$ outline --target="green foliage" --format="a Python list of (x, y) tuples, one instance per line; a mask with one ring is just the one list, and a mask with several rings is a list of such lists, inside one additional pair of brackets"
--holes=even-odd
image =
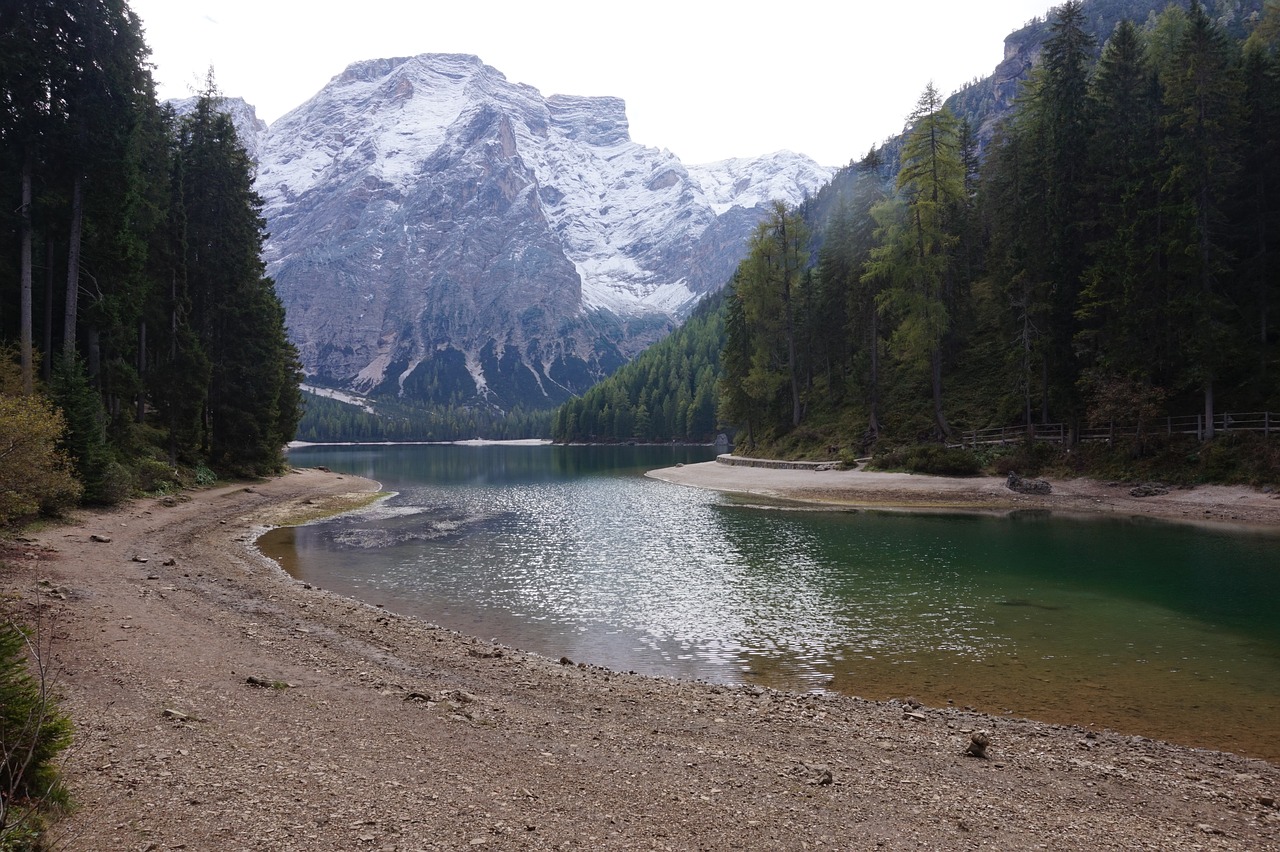
[(144, 493), (158, 495), (169, 493), (180, 488), (182, 484), (182, 480), (177, 471), (165, 462), (154, 459), (139, 459), (135, 464), (133, 469), (134, 485), (135, 489)]
[(48, 679), (48, 648), (39, 645), (10, 620), (0, 621), (0, 849), (37, 849), (43, 813), (66, 804), (67, 796), (59, 781), (55, 758), (71, 743), (72, 731), (69, 718), (59, 710)]
[(282, 448), (295, 434), (301, 414), (300, 390), (301, 373), (296, 351), (285, 335), (283, 309), (260, 259), (265, 238), (260, 199), (253, 190), (253, 166), (210, 83), (191, 115), (180, 121), (177, 150), (181, 187), (179, 197), (185, 226), (183, 264), (191, 307), (190, 325), (210, 367), (205, 406), (203, 441), (212, 465), (233, 475), (252, 476), (278, 472), (284, 465)]
[(1000, 445), (973, 451), (981, 467), (1002, 476), (1012, 473), (1016, 473), (1026, 476), (1038, 476), (1054, 462), (1059, 453), (1059, 446), (1046, 442), (1025, 441), (1011, 445)]
[[(952, 464), (937, 447), (938, 437), (968, 429), (1062, 423), (1068, 432), (1089, 427), (1128, 426), (1114, 447), (1078, 446), (1059, 453), (1038, 446), (976, 452), (986, 470), (1151, 472), (1156, 459), (1190, 482), (1202, 477), (1244, 478), (1247, 463), (1268, 475), (1269, 458), (1217, 440), (1191, 460), (1177, 442), (1149, 427), (1163, 417), (1201, 412), (1274, 410), (1279, 404), (1280, 335), (1274, 318), (1280, 290), (1275, 251), (1280, 213), (1280, 70), (1273, 24), (1280, 13), (1251, 17), (1258, 3), (1176, 6), (1147, 18), (1152, 5), (1134, 0), (1071, 0), (1015, 38), (1043, 44), (1042, 59), (990, 141), (979, 168), (971, 132), (926, 89), (905, 136), (838, 172), (831, 186), (802, 209), (819, 240), (815, 278), (795, 317), (796, 358), (757, 359), (757, 341), (777, 336), (781, 309), (753, 310), (742, 296), (728, 300), (720, 411), (758, 453), (823, 455), (935, 443), (932, 449), (877, 450), (883, 461), (904, 469), (968, 470), (968, 459)], [(796, 365), (803, 416), (798, 424), (787, 424), (784, 389)], [(953, 101), (974, 121), (991, 88), (975, 83)], [(879, 179), (882, 194), (864, 207), (850, 202), (850, 189), (862, 181), (864, 201)], [(1260, 21), (1246, 48), (1239, 43), (1251, 19)], [(894, 194), (886, 195), (883, 181), (897, 165)], [(753, 271), (751, 258), (738, 271), (739, 288)]]
[[(282, 446), (292, 438), (301, 414), (296, 353), (285, 336), (282, 309), (262, 265), (263, 226), (259, 200), (252, 190), (253, 168), (210, 84), (192, 117), (179, 121), (157, 103), (140, 22), (124, 1), (0, 3), (0, 75), (6, 83), (0, 120), (0, 227), (16, 236), (0, 244), (0, 341), (22, 338), (25, 364), (30, 330), (49, 328), (30, 360), (45, 366), (44, 380), (66, 423), (62, 446), (73, 463), (87, 502), (107, 505), (125, 499), (140, 485), (150, 491), (174, 486), (181, 476), (162, 477), (155, 465), (158, 453), (167, 456), (169, 470), (204, 464), (250, 476), (282, 469)], [(43, 275), (17, 274), (31, 268), (30, 257)], [(36, 188), (28, 204), (24, 186)]]
[(54, 370), (52, 396), (65, 416), (67, 425), (64, 448), (74, 464), (77, 476), (84, 486), (84, 501), (98, 505), (115, 505), (129, 496), (128, 475), (123, 473), (106, 436), (106, 416), (100, 396), (92, 389), (81, 360), (60, 358)]
[(734, 310), (741, 312), (740, 336), (735, 339), (735, 351), (741, 356), (728, 360), (733, 372), (726, 377), (763, 413), (764, 426), (799, 426), (803, 411), (801, 388), (801, 352), (803, 308), (812, 302), (811, 277), (804, 274), (809, 258), (809, 230), (800, 213), (775, 202), (768, 218), (760, 223), (748, 243), (748, 255), (739, 266), (733, 285)]

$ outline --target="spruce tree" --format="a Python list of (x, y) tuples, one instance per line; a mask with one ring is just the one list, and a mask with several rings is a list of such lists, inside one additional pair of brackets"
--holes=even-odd
[(1165, 143), (1162, 151), (1171, 206), (1171, 220), (1168, 232), (1171, 282), (1185, 358), (1181, 369), (1184, 382), (1201, 390), (1207, 437), (1212, 437), (1217, 382), (1232, 372), (1237, 337), (1231, 323), (1231, 304), (1236, 299), (1235, 278), (1228, 273), (1225, 197), (1233, 183), (1239, 162), (1241, 91), (1233, 50), (1197, 0), (1192, 0), (1186, 30), (1175, 52), (1171, 70), (1165, 76)]
[[(301, 410), (297, 353), (285, 334), (283, 310), (260, 257), (265, 237), (260, 198), (253, 190), (253, 167), (211, 82), (192, 114), (181, 121), (178, 148), (184, 256), (182, 260), (192, 330), (209, 364), (209, 383), (201, 423), (204, 450), (215, 467), (236, 474), (260, 475), (278, 470), (283, 464), (282, 448), (294, 435)], [(175, 293), (175, 310), (181, 310), (182, 296)]]

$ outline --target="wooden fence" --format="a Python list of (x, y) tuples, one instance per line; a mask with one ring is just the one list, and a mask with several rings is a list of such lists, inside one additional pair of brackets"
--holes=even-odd
[[(1062, 423), (1052, 423), (986, 428), (963, 433), (955, 446), (975, 447), (984, 445), (1018, 443), (1028, 439), (1059, 444), (1102, 441), (1113, 442), (1118, 439), (1135, 437), (1139, 431), (1136, 425), (1110, 424), (1104, 427), (1081, 427), (1073, 434), (1070, 427)], [(1249, 412), (1245, 413), (1221, 413), (1213, 416), (1214, 433), (1250, 432), (1261, 433), (1265, 436), (1280, 435), (1280, 414), (1272, 412)], [(1188, 415), (1156, 419), (1145, 425), (1144, 430), (1147, 435), (1166, 434), (1194, 435), (1202, 441), (1207, 433), (1205, 415)]]

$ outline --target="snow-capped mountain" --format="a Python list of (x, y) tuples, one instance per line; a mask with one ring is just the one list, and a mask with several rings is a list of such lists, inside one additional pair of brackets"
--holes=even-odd
[(266, 256), (310, 383), (367, 395), (397, 394), (440, 402), (486, 401), (503, 407), (552, 405), (584, 390), (669, 331), (702, 295), (724, 285), (743, 254), (746, 239), (774, 198), (795, 204), (827, 182), (833, 171), (791, 152), (700, 166), (684, 166), (674, 154), (632, 142), (623, 100), (606, 97), (543, 96), (533, 87), (513, 83), (472, 55), (429, 55), (357, 62), (260, 136), (257, 183), (270, 233)]

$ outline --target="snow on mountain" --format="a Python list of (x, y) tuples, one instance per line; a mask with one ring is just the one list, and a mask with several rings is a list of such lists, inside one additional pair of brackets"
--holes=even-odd
[(795, 204), (827, 182), (834, 171), (792, 152), (686, 167), (671, 153), (632, 142), (623, 100), (609, 97), (543, 96), (531, 86), (513, 83), (473, 55), (427, 55), (353, 63), (307, 102), (281, 118), (257, 139), (258, 187), (271, 235), (265, 253), (311, 384), (365, 394), (391, 394), (437, 401), (484, 401), (504, 407), (552, 405), (584, 390), (670, 330), (701, 296), (725, 284), (744, 252), (745, 241), (774, 198)]
[[(221, 99), (221, 111), (229, 114), (242, 144), (253, 161), (258, 162), (261, 147), (268, 133), (268, 124), (257, 116), (255, 107), (247, 103), (242, 97)], [(198, 97), (189, 97), (167, 101), (179, 117), (194, 112)]]
[(812, 191), (829, 181), (835, 170), (819, 168), (813, 160), (805, 156), (784, 150), (762, 157), (747, 159), (739, 158), (689, 166), (688, 171), (701, 188), (707, 201), (718, 217), (736, 206), (748, 209), (767, 205), (776, 200), (782, 200), (790, 206), (796, 206)]

